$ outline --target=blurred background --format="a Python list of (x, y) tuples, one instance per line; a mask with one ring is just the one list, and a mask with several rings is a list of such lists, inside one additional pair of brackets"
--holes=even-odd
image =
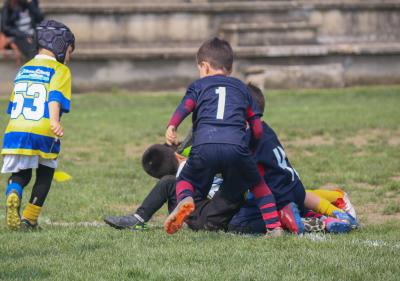
[[(0, 90), (2, 95), (9, 95), (13, 79), (18, 68), (29, 55), (29, 46), (31, 39), (28, 26), (42, 17), (61, 21), (69, 26), (75, 34), (77, 42), (71, 65), (73, 76), (73, 87), (76, 92), (91, 91), (106, 91), (117, 88), (132, 90), (161, 90), (182, 88), (198, 76), (195, 64), (195, 54), (202, 41), (216, 35), (228, 39), (235, 51), (234, 75), (247, 81), (251, 81), (264, 88), (321, 88), (376, 84), (395, 84), (400, 82), (400, 0), (368, 0), (232, 1), (178, 0), (156, 1), (134, 0), (39, 0), (5, 0), (2, 5), (2, 33), (0, 44)], [(25, 32), (28, 51), (24, 50), (16, 35), (5, 30), (5, 17), (9, 22), (11, 16), (16, 22), (16, 27)], [(7, 5), (13, 5), (18, 14), (3, 12)], [(37, 5), (40, 11), (33, 11), (32, 5)]]

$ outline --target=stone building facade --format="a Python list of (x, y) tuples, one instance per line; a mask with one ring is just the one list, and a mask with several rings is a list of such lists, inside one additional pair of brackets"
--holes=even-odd
[[(132, 89), (155, 89), (160, 90), (184, 87), (198, 75), (195, 65), (195, 53), (201, 42), (213, 36), (222, 36), (231, 42), (236, 56), (234, 75), (245, 80), (252, 81), (266, 88), (297, 88), (338, 87), (373, 84), (392, 84), (400, 82), (400, 0), (361, 0), (235, 1), (169, 0), (165, 1), (123, 0), (68, 0), (40, 0), (47, 17), (62, 21), (71, 27), (77, 38), (77, 47), (71, 67), (74, 75), (74, 88), (81, 91), (92, 90), (106, 90), (116, 87)], [(10, 87), (16, 68), (12, 60), (2, 57), (0, 61), (0, 89), (6, 89)]]

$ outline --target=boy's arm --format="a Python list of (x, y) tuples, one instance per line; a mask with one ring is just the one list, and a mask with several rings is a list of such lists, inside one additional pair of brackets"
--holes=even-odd
[(252, 136), (249, 143), (249, 147), (252, 152), (255, 153), (258, 148), (259, 144), (261, 141), (263, 133), (263, 127), (262, 122), (259, 116), (255, 116), (252, 118), (248, 119), (248, 123), (252, 134)]
[(59, 103), (55, 101), (52, 101), (48, 103), (49, 108), (50, 122), (50, 126), (54, 134), (58, 137), (62, 137), (64, 133), (63, 129), (60, 123), (60, 103)]
[(253, 136), (252, 143), (253, 149), (255, 150), (260, 139), (261, 139), (263, 132), (263, 128), (261, 119), (262, 113), (255, 102), (254, 101), (250, 93), (248, 95), (249, 101), (249, 105), (247, 109), (247, 118), (246, 118), (252, 132), (252, 138)]
[(170, 120), (168, 124), (168, 128), (170, 126), (174, 126), (176, 129), (180, 124), (194, 109), (196, 105), (196, 100), (191, 97), (186, 95), (181, 102), (175, 111)]
[(50, 126), (54, 134), (58, 137), (62, 137), (64, 133), (63, 129), (60, 123), (60, 119), (61, 113), (67, 113), (70, 111), (71, 89), (71, 75), (70, 71), (67, 67), (63, 67), (59, 69), (58, 68), (52, 79), (50, 84), (48, 100)]
[(261, 121), (260, 117), (257, 116), (257, 117), (248, 121), (252, 132), (252, 136), (255, 141), (259, 141), (261, 139), (263, 131), (262, 121)]
[(165, 135), (167, 144), (171, 145), (177, 143), (176, 130), (183, 120), (195, 109), (196, 105), (196, 96), (195, 92), (194, 87), (190, 86), (184, 97), (172, 116), (168, 124), (166, 133)]
[(54, 76), (51, 81), (49, 91), (48, 102), (58, 102), (60, 108), (59, 110), (63, 113), (67, 113), (70, 111), (71, 93), (72, 82), (70, 70), (66, 66), (57, 70)]

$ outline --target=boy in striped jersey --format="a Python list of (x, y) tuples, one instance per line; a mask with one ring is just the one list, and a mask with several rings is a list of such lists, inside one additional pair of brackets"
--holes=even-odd
[[(11, 173), (6, 190), (6, 223), (11, 230), (18, 230), (21, 226), (25, 229), (35, 229), (38, 225), (37, 221), (43, 205), (49, 191), (57, 163), (57, 158), (60, 151), (60, 138), (65, 134), (60, 122), (61, 115), (70, 111), (71, 89), (71, 75), (67, 64), (74, 48), (75, 38), (70, 29), (63, 24), (55, 21), (50, 20), (41, 22), (37, 28), (37, 36), (39, 48), (38, 54), (20, 69), (14, 81), (14, 89), (11, 96), (7, 112), (10, 116), (10, 120), (6, 129), (3, 141), (3, 147), (1, 153), (5, 157), (1, 173)], [(36, 180), (32, 190), (30, 201), (24, 210), (21, 219), (19, 211), (24, 187), (30, 182), (32, 175), (32, 169), (36, 169)]]

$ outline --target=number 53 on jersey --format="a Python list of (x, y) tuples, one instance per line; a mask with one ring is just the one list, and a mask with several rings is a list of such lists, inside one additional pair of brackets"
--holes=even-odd
[(44, 117), (47, 94), (47, 90), (43, 84), (36, 83), (29, 85), (28, 82), (20, 82), (15, 84), (14, 91), (13, 107), (11, 110), (10, 119), (17, 119), (21, 114), (27, 120), (38, 121)]

